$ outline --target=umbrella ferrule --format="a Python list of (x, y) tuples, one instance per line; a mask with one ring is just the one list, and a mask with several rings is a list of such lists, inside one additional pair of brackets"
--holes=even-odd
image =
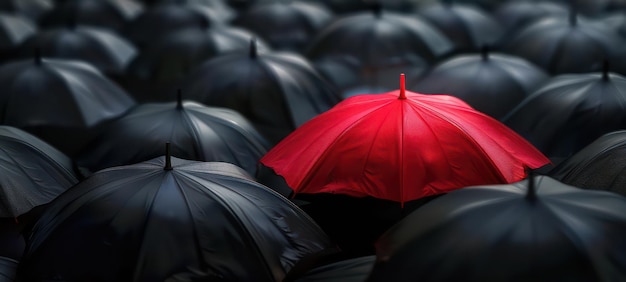
[(165, 154), (165, 161), (164, 170), (171, 170), (173, 169), (171, 164), (171, 160), (170, 143), (168, 142), (166, 143)]

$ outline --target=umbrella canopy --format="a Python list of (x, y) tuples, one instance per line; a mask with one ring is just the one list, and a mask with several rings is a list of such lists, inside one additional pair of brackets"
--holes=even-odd
[(626, 45), (626, 41), (609, 28), (596, 24), (581, 17), (572, 11), (569, 16), (551, 17), (542, 19), (523, 28), (507, 42), (503, 44), (502, 51), (525, 58), (543, 68), (552, 74), (575, 73), (582, 73), (602, 70), (602, 61), (609, 59), (615, 71), (621, 73), (626, 73), (626, 55), (620, 46)]
[[(435, 0), (423, 0), (419, 1), (409, 0), (394, 0), (390, 1), (368, 0), (305, 0), (311, 2), (321, 3), (329, 7), (333, 11), (339, 14), (349, 14), (371, 9), (372, 5), (378, 5), (385, 9), (400, 12), (409, 13), (418, 3), (431, 2)], [(238, 0), (231, 0), (236, 1)]]
[(494, 45), (502, 36), (504, 31), (499, 23), (488, 13), (476, 6), (469, 4), (457, 4), (449, 0), (439, 4), (435, 4), (424, 7), (417, 10), (417, 14), (435, 26), (453, 42), (455, 51), (461, 53), (468, 51), (478, 51), (483, 45)]
[(324, 254), (337, 252), (328, 238), (308, 216), (288, 200), (256, 182), (241, 169), (231, 164), (188, 161), (166, 156), (133, 165), (107, 169), (95, 173), (53, 201), (35, 225), (17, 275), (26, 281), (37, 281), (55, 278), (70, 281), (198, 281), (218, 279), (228, 281), (281, 281), (292, 268)]
[(297, 282), (362, 282), (366, 280), (375, 262), (375, 256), (364, 256), (340, 261), (320, 266), (310, 270), (305, 273), (300, 277), (294, 280)]
[(83, 61), (89, 63), (104, 73), (121, 75), (132, 58), (137, 54), (137, 50), (129, 41), (106, 29), (86, 26), (69, 26), (65, 27), (60, 27), (43, 30), (26, 39), (20, 47), (20, 52), (22, 57), (31, 57), (37, 48), (44, 57), (69, 59)]
[(317, 69), (336, 86), (340, 89), (344, 98), (363, 93), (379, 93), (396, 89), (398, 73), (405, 73), (411, 81), (420, 76), (429, 65), (446, 54), (453, 50), (453, 45), (440, 31), (426, 21), (418, 17), (383, 11), (379, 8), (371, 12), (361, 12), (336, 19), (321, 30), (313, 40), (307, 52), (307, 56), (313, 61)]
[[(230, 52), (243, 51), (249, 50), (250, 39), (257, 36), (252, 33), (243, 29), (225, 26), (220, 26), (207, 29), (188, 29), (166, 35), (145, 48), (138, 56), (133, 59), (126, 71), (127, 75), (124, 84), (139, 101), (170, 101), (174, 100), (171, 94), (180, 86), (180, 81), (186, 77), (192, 70), (207, 60)], [(267, 44), (259, 40), (257, 44), (259, 49), (264, 50), (270, 49)]]
[(242, 115), (232, 110), (224, 108), (209, 107), (193, 102), (179, 102), (142, 104), (137, 106), (122, 117), (112, 122), (108, 123), (100, 130), (101, 134), (92, 141), (77, 159), (80, 164), (94, 171), (109, 167), (136, 163), (148, 160), (162, 155), (162, 144), (169, 141), (172, 145), (174, 154), (182, 158), (201, 161), (218, 161), (232, 163), (241, 167), (253, 176), (255, 174), (258, 161), (268, 150), (269, 144)]
[(249, 53), (235, 53), (222, 56), (209, 60), (194, 70), (183, 83), (189, 94), (190, 99), (198, 101), (208, 105), (231, 108), (239, 112), (249, 119), (253, 124), (268, 140), (271, 144), (275, 144), (299, 126), (313, 117), (327, 110), (339, 102), (340, 98), (332, 87), (318, 74), (310, 63), (302, 57), (291, 53), (269, 52), (258, 52), (254, 39), (251, 43)]
[(598, 20), (601, 22), (605, 24), (611, 28), (618, 34), (623, 38), (626, 38), (626, 14), (624, 13), (611, 13)]
[(0, 13), (0, 62), (3, 62), (14, 59), (19, 46), (20, 46), (25, 39), (33, 35), (37, 32), (37, 28), (36, 24), (27, 18), (19, 15), (15, 15), (4, 13)]
[(458, 55), (443, 61), (436, 65), (411, 88), (421, 93), (448, 93), (461, 99), (469, 104), (477, 110), (487, 114), (497, 119), (501, 118), (514, 108), (529, 94), (550, 77), (542, 69), (522, 58), (501, 53), (491, 54), (484, 47), (481, 54), (472, 54)]
[(546, 155), (556, 160), (568, 157), (604, 134), (626, 128), (626, 77), (609, 72), (606, 66), (605, 71), (601, 73), (579, 74), (570, 74), (553, 77), (532, 93), (506, 116), (502, 118), (503, 122), (527, 139)]
[[(206, 6), (211, 9), (214, 10), (227, 22), (231, 20), (235, 17), (236, 11), (224, 2), (224, 0), (142, 0), (141, 2), (151, 5), (162, 3), (182, 3), (196, 5)], [(250, 2), (249, 0), (246, 2)]]
[(36, 56), (34, 60), (20, 60), (0, 66), (0, 84), (5, 86), (4, 90), (0, 95), (0, 123), (20, 128), (33, 134), (46, 141), (71, 157), (90, 137), (95, 126), (105, 121), (119, 116), (135, 105), (133, 99), (124, 91), (105, 77), (93, 67), (83, 62), (58, 59), (46, 59)]
[[(522, 0), (504, 1), (493, 13), (495, 18), (503, 27), (508, 32), (503, 36), (509, 37), (525, 27), (527, 25), (540, 20), (540, 19), (553, 16), (556, 17), (565, 17), (568, 13), (568, 8), (562, 3), (552, 1)], [(502, 42), (506, 42), (509, 38), (505, 38)]]
[(78, 182), (78, 178), (74, 171), (73, 161), (53, 147), (32, 135), (19, 129), (8, 126), (0, 126), (0, 217), (16, 217), (23, 214), (36, 206), (46, 204), (70, 187)]
[(5, 0), (0, 2), (0, 11), (23, 15), (33, 20), (37, 20), (40, 16), (50, 10), (55, 6), (53, 0)]
[(582, 188), (604, 190), (615, 192), (620, 194), (626, 196), (626, 162), (626, 131), (621, 130), (605, 134), (597, 139), (561, 163), (549, 172), (550, 176), (564, 183)]
[(143, 6), (134, 0), (65, 0), (60, 2), (53, 8), (39, 18), (39, 24), (43, 27), (47, 27), (64, 26), (71, 22), (83, 25), (95, 26), (110, 29), (116, 31), (122, 31), (127, 24), (136, 17), (143, 12)]
[[(377, 262), (368, 281), (415, 281), (415, 277), (419, 277), (419, 281), (620, 281), (626, 279), (626, 261), (622, 258), (626, 248), (626, 198), (604, 191), (589, 191), (566, 185), (546, 176), (532, 177), (532, 185), (526, 180), (508, 185), (499, 185), (468, 187), (442, 196), (412, 213), (382, 236), (377, 243)], [(464, 240), (457, 240), (461, 233)]]
[[(10, 280), (3, 280), (3, 275), (8, 275), (15, 276), (15, 271), (17, 267), (17, 261), (20, 260), (25, 249), (25, 241), (20, 229), (20, 226), (15, 218), (11, 217), (0, 217), (0, 281), (15, 281), (14, 279)], [(5, 271), (10, 270), (9, 273)]]
[(0, 279), (3, 281), (15, 281), (16, 276), (16, 272), (19, 262), (17, 260), (5, 257), (0, 257)]
[(550, 161), (525, 140), (508, 128), (494, 119), (475, 110), (457, 98), (446, 95), (426, 95), (405, 91), (403, 75), (400, 90), (377, 95), (358, 95), (345, 100), (330, 110), (316, 117), (299, 128), (274, 147), (261, 159), (261, 163), (283, 176), (295, 193), (334, 193), (360, 197), (367, 196), (400, 202), (404, 202), (444, 193), (469, 185), (501, 183), (508, 183), (520, 180), (525, 176), (524, 166), (539, 168)]
[(138, 47), (142, 49), (150, 45), (156, 40), (163, 36), (177, 32), (187, 28), (198, 28), (203, 29), (207, 27), (225, 23), (224, 15), (217, 10), (203, 5), (193, 4), (189, 4), (179, 1), (174, 3), (165, 2), (156, 4), (148, 7), (145, 11), (135, 18), (125, 27), (124, 32), (125, 36)]
[(328, 23), (332, 20), (333, 16), (332, 12), (325, 7), (315, 3), (292, 1), (287, 2), (278, 2), (260, 3), (253, 5), (238, 15), (232, 23), (252, 31), (268, 42), (273, 49), (299, 52), (305, 50), (308, 45), (312, 37)]

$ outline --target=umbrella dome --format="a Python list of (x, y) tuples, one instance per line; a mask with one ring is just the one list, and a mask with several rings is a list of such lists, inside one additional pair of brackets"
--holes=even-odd
[(495, 18), (503, 27), (507, 32), (501, 42), (506, 42), (509, 38), (527, 25), (546, 17), (554, 16), (559, 17), (566, 16), (568, 13), (568, 8), (562, 3), (544, 0), (539, 1), (535, 0), (514, 0), (502, 2), (493, 13)]
[(0, 12), (0, 62), (3, 62), (14, 59), (19, 47), (25, 39), (35, 34), (38, 30), (38, 29), (35, 23), (29, 19), (19, 15)]
[(143, 12), (143, 6), (134, 0), (63, 0), (58, 2), (54, 7), (40, 17), (38, 21), (41, 26), (47, 28), (64, 26), (71, 22), (83, 25), (95, 26), (113, 31), (122, 31), (128, 23)]
[(0, 1), (0, 11), (2, 11), (25, 16), (34, 21), (35, 21), (43, 14), (52, 9), (55, 5), (54, 0), (6, 0), (4, 1)]

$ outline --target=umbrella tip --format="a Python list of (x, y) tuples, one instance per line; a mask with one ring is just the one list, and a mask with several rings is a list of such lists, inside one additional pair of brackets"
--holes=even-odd
[(526, 200), (530, 202), (532, 202), (536, 201), (537, 197), (536, 189), (535, 184), (534, 178), (534, 174), (533, 170), (528, 167), (525, 168), (525, 169), (527, 173), (527, 177), (528, 181), (527, 188)]
[(176, 102), (177, 100), (176, 108), (179, 109), (183, 109), (182, 98), (182, 92), (180, 88), (178, 90), (177, 88)]
[(608, 60), (606, 58), (603, 62), (603, 71), (602, 76), (603, 80), (608, 81), (609, 79), (610, 64)]
[(36, 47), (34, 50), (34, 61), (36, 65), (40, 65), (42, 64), (42, 60), (41, 49), (40, 47)]
[(257, 41), (256, 37), (253, 37), (250, 42), (249, 56), (252, 60), (253, 59), (257, 58)]
[(483, 45), (481, 48), (481, 56), (483, 61), (487, 61), (489, 58), (489, 53), (490, 49), (488, 45)]
[(380, 1), (376, 1), (376, 2), (372, 4), (372, 10), (376, 18), (380, 18), (382, 14), (383, 7)]
[(171, 170), (173, 169), (171, 163), (170, 142), (166, 142), (165, 151), (165, 161), (164, 170)]
[(400, 75), (400, 91), (398, 99), (406, 99), (405, 79), (405, 74), (403, 73), (401, 74)]

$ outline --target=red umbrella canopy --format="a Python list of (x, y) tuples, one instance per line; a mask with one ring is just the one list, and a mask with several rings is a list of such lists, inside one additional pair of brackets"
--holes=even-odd
[(358, 95), (347, 99), (301, 126), (270, 150), (260, 161), (283, 177), (295, 193), (338, 193), (357, 197), (369, 196), (403, 203), (427, 196), (445, 193), (466, 186), (481, 184), (509, 183), (521, 180), (526, 176), (525, 167), (537, 168), (549, 163), (548, 159), (527, 141), (500, 122), (472, 108), (460, 99), (446, 95), (427, 95), (406, 91), (402, 74), (400, 89), (379, 95)]

